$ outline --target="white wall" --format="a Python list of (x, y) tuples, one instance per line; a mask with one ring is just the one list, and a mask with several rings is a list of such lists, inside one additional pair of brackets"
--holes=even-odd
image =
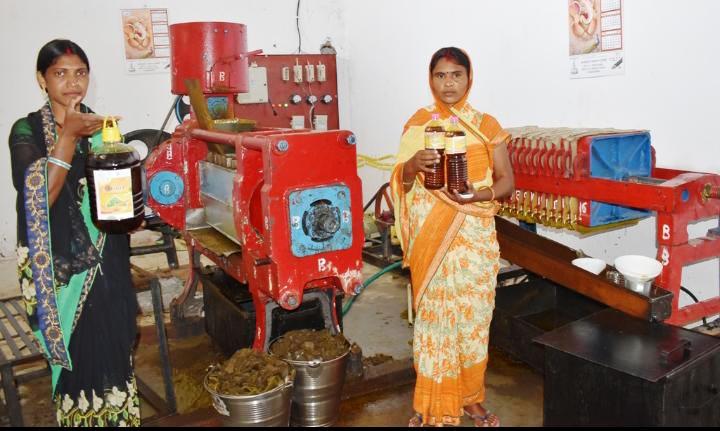
[[(454, 45), (466, 49), (473, 61), (475, 78), (470, 100), (479, 110), (491, 113), (506, 127), (528, 125), (582, 127), (642, 128), (650, 130), (659, 166), (706, 172), (720, 173), (717, 145), (713, 130), (719, 114), (720, 86), (715, 18), (720, 14), (720, 2), (709, 0), (674, 1), (670, 0), (624, 0), (625, 57), (626, 73), (622, 76), (576, 80), (568, 79), (567, 0), (459, 0), (444, 2), (426, 0), (362, 1), (347, 0), (345, 16), (349, 32), (351, 127), (359, 137), (361, 152), (380, 155), (396, 152), (403, 124), (416, 109), (432, 102), (427, 82), (427, 67), (431, 54), (440, 47)], [(633, 253), (656, 256), (655, 219), (648, 219), (635, 227), (583, 238), (569, 232), (540, 228), (543, 234), (613, 263), (616, 256)], [(718, 295), (718, 259), (690, 266), (682, 281), (701, 298)], [(367, 168), (363, 170), (365, 194), (370, 194), (390, 177)], [(692, 236), (704, 235), (708, 228), (717, 226), (717, 219), (693, 227)], [(690, 303), (689, 297), (681, 295), (681, 304)]]
[[(456, 45), (468, 50), (475, 68), (475, 84), (469, 100), (479, 109), (494, 114), (505, 127), (533, 124), (544, 126), (642, 128), (650, 130), (659, 166), (720, 173), (720, 167), (712, 127), (719, 112), (720, 87), (715, 18), (720, 15), (720, 1), (626, 0), (624, 8), (626, 73), (622, 76), (577, 80), (568, 79), (568, 39), (566, 25), (566, 0), (457, 0), (450, 2), (423, 0), (303, 0), (300, 10), (303, 51), (315, 53), (328, 35), (338, 51), (341, 127), (353, 130), (359, 138), (359, 153), (377, 156), (396, 153), (403, 124), (417, 108), (431, 102), (426, 69), (430, 56), (438, 47)], [(170, 22), (217, 20), (246, 23), (250, 49), (262, 48), (269, 53), (288, 53), (296, 51), (295, 0), (116, 1), (68, 0), (1, 0), (0, 5), (0, 29), (5, 57), (0, 84), (5, 103), (0, 104), (0, 136), (7, 136), (13, 120), (40, 106), (42, 99), (34, 79), (35, 55), (42, 44), (54, 37), (70, 37), (86, 49), (92, 63), (93, 82), (87, 102), (99, 112), (124, 115), (123, 130), (159, 126), (172, 101), (168, 75), (129, 76), (124, 73), (119, 25), (121, 8), (144, 7), (168, 7)], [(571, 233), (542, 229), (542, 233), (611, 262), (618, 255), (630, 253), (655, 255), (655, 227), (652, 218), (633, 228), (582, 238)], [(8, 181), (0, 183), (0, 194), (7, 203), (0, 211), (0, 256), (11, 256), (15, 237), (14, 191)], [(718, 259), (691, 267), (685, 285), (703, 287), (694, 291), (704, 298), (718, 293)], [(388, 178), (388, 174), (369, 168), (360, 170), (366, 199)], [(695, 237), (718, 224), (715, 220), (693, 227)], [(7, 145), (0, 145), (0, 162), (9, 167)]]
[[(170, 77), (168, 73), (130, 76), (124, 72), (120, 9), (151, 7), (167, 8), (170, 24), (191, 21), (221, 21), (238, 22), (247, 25), (249, 50), (262, 49), (267, 53), (297, 53), (298, 41), (296, 25), (296, 0), (253, 1), (249, 0), (159, 0), (151, 1), (129, 0), (112, 1), (78, 0), (0, 0), (0, 40), (4, 41), (0, 85), (3, 102), (0, 106), (0, 137), (5, 141), (15, 120), (41, 107), (43, 99), (35, 79), (35, 63), (40, 46), (54, 38), (68, 38), (78, 43), (87, 52), (91, 65), (91, 85), (85, 102), (98, 113), (122, 115), (121, 130), (128, 131), (143, 128), (159, 128), (175, 97), (170, 92)], [(318, 53), (322, 43), (330, 37), (338, 52), (338, 63), (343, 77), (349, 75), (342, 70), (347, 58), (343, 50), (345, 38), (342, 7), (331, 0), (306, 0), (301, 2), (300, 19), (303, 52)], [(6, 173), (5, 180), (0, 180), (0, 197), (5, 204), (0, 209), (0, 258), (14, 258), (15, 230), (15, 191), (10, 181), (10, 163), (8, 147), (4, 142), (0, 147), (0, 165)], [(341, 80), (339, 93), (347, 92), (347, 84)], [(347, 103), (340, 98), (341, 111), (349, 111), (342, 106)], [(173, 114), (168, 131), (176, 124)]]

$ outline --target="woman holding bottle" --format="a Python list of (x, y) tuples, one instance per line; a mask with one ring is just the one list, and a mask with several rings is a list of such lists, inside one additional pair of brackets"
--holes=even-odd
[(37, 60), (37, 81), (46, 100), (42, 108), (14, 122), (9, 139), (13, 183), (17, 191), (18, 273), (31, 325), (51, 366), (54, 403), (59, 426), (136, 426), (140, 424), (139, 402), (131, 357), (136, 338), (137, 301), (130, 274), (128, 235), (116, 235), (99, 232), (91, 221), (85, 173), (85, 165), (91, 145), (88, 137), (99, 131), (104, 119), (81, 103), (88, 90), (90, 65), (85, 52), (73, 41), (56, 39), (41, 47)]
[[(396, 231), (404, 252), (403, 265), (410, 266), (415, 314), (413, 350), (417, 378), (414, 397), (415, 416), (410, 420), (409, 426), (432, 425), (458, 425), (463, 414), (472, 418), (476, 426), (500, 426), (499, 418), (481, 406), (485, 399), (484, 379), (488, 358), (489, 329), (494, 307), (496, 279), (499, 268), (499, 251), (493, 220), (499, 206), (496, 200), (510, 195), (515, 187), (506, 145), (510, 137), (492, 116), (476, 111), (467, 101), (472, 81), (472, 69), (468, 55), (456, 47), (439, 49), (432, 57), (429, 69), (429, 81), (435, 103), (416, 112), (405, 126), (391, 182), (395, 204)], [(468, 180), (460, 190), (425, 188), (425, 175), (431, 174), (444, 157), (436, 149), (425, 149), (425, 129), (433, 119), (433, 114), (450, 127), (464, 132), (465, 140), (459, 141), (454, 137), (463, 135), (456, 130), (446, 133), (446, 141), (456, 150), (460, 142), (466, 150)], [(458, 172), (445, 172), (456, 182)]]

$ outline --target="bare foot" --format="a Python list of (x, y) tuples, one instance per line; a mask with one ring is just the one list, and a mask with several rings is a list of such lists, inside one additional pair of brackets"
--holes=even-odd
[(408, 427), (421, 427), (423, 426), (423, 422), (422, 417), (419, 413), (417, 413), (411, 417), (408, 424)]
[(469, 405), (464, 407), (464, 411), (466, 415), (473, 419), (475, 427), (500, 427), (500, 421), (498, 417), (481, 406), (480, 402), (475, 404)]

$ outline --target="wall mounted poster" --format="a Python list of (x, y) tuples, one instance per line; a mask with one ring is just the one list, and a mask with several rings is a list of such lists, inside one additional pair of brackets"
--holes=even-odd
[(625, 69), (623, 42), (623, 27), (622, 0), (568, 0), (569, 14), (569, 60), (570, 78), (587, 78), (623, 74)]
[(130, 74), (156, 73), (169, 71), (170, 53), (167, 9), (121, 9), (123, 41), (126, 66), (126, 71)]

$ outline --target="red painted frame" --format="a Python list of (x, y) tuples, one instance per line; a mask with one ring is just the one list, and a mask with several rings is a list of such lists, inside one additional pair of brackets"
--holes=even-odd
[[(569, 146), (563, 143), (548, 150), (545, 145), (537, 145), (542, 139), (517, 138), (511, 141), (508, 148), (515, 175), (516, 189), (534, 193), (531, 212), (543, 214), (544, 203), (540, 199), (540, 195), (571, 196), (582, 202), (591, 200), (652, 211), (656, 212), (658, 253), (656, 258), (663, 263), (663, 271), (656, 280), (656, 284), (674, 294), (672, 310), (668, 323), (681, 326), (695, 322), (706, 316), (720, 314), (720, 295), (700, 302), (680, 307), (679, 300), (683, 267), (707, 259), (720, 257), (720, 236), (712, 233), (700, 238), (689, 239), (687, 228), (690, 223), (714, 217), (720, 217), (720, 175), (661, 168), (655, 167), (653, 162), (652, 179), (641, 182), (621, 181), (589, 177), (590, 136), (578, 140), (576, 155), (572, 155)], [(504, 201), (505, 214), (511, 214), (510, 208), (517, 209), (516, 195)], [(581, 216), (576, 222), (583, 223)]]

